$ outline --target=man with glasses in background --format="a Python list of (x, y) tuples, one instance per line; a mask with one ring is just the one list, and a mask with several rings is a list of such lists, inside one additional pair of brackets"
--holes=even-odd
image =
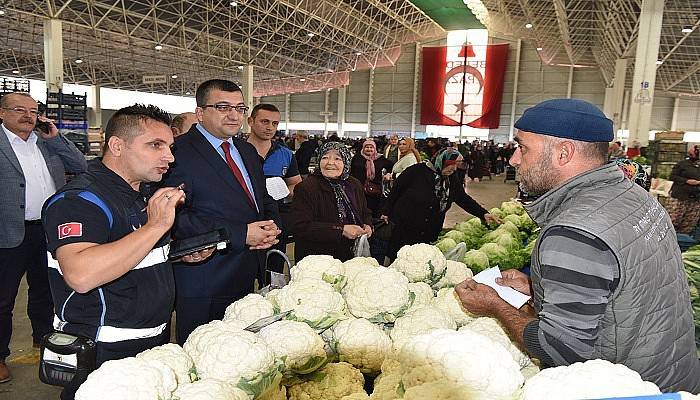
[[(36, 348), (44, 335), (52, 331), (53, 307), (49, 286), (45, 235), (41, 223), (41, 211), (44, 201), (64, 185), (66, 171), (77, 174), (86, 171), (87, 165), (84, 156), (72, 143), (59, 133), (55, 125), (43, 116), (39, 116), (37, 103), (28, 93), (9, 93), (0, 98), (0, 118), (2, 122), (0, 136), (0, 185), (3, 189), (0, 195), (0, 237), (0, 384), (12, 379), (4, 359), (10, 354), (9, 346), (12, 330), (12, 312), (22, 277), (26, 272), (29, 289), (27, 311), (32, 327), (32, 337)], [(46, 131), (36, 130), (37, 119), (45, 123)]]
[(222, 317), (228, 305), (252, 292), (255, 279), (261, 277), (264, 270), (264, 251), (277, 243), (279, 216), (276, 202), (268, 195), (260, 157), (253, 146), (236, 137), (248, 111), (240, 88), (233, 82), (215, 79), (202, 83), (196, 90), (196, 114), (198, 123), (192, 126), (188, 133), (177, 138), (173, 152), (176, 160), (162, 185), (167, 186), (185, 184), (186, 204), (177, 214), (173, 235), (178, 240), (223, 228), (231, 240), (227, 250), (217, 253), (197, 268), (175, 264), (177, 342), (182, 345), (196, 327)]

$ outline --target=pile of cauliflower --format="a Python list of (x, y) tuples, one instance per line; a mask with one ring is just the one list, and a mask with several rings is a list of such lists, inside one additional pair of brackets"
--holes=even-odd
[[(291, 269), (291, 282), (283, 288), (271, 291), (264, 296), (252, 293), (228, 306), (222, 320), (213, 321), (194, 330), (183, 346), (168, 344), (145, 351), (134, 357), (107, 362), (91, 374), (75, 395), (76, 400), (220, 400), (370, 400), (429, 399), (433, 400), (566, 399), (659, 394), (659, 388), (624, 366), (598, 360), (540, 371), (536, 364), (513, 342), (497, 320), (471, 315), (463, 309), (453, 289), (458, 283), (472, 276), (472, 272), (465, 264), (446, 260), (438, 248), (424, 244), (402, 247), (396, 261), (386, 269), (370, 258), (356, 258), (343, 263), (329, 256), (308, 256)], [(264, 327), (255, 333), (244, 329), (257, 321), (286, 311), (286, 318)]]

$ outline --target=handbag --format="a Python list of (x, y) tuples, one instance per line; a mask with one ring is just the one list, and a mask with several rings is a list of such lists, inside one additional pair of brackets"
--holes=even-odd
[(382, 189), (381, 185), (374, 182), (368, 179), (367, 179), (364, 184), (364, 191), (366, 195), (377, 196), (378, 196), (382, 193)]

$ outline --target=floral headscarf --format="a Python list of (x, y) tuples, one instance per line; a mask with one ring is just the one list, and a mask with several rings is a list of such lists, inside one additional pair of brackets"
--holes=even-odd
[(440, 205), (440, 212), (446, 211), (450, 204), (449, 200), (450, 198), (450, 176), (442, 176), (442, 169), (446, 166), (457, 161), (463, 157), (460, 152), (453, 148), (447, 148), (437, 155), (434, 162), (433, 169), (436, 174), (435, 179), (435, 194), (439, 201)]
[(433, 168), (438, 174), (442, 174), (442, 169), (451, 161), (456, 161), (463, 157), (460, 152), (453, 148), (447, 148), (438, 154), (435, 159)]
[(318, 150), (318, 156), (319, 164), (322, 157), (330, 151), (334, 150), (338, 152), (343, 160), (343, 170), (339, 178), (333, 179), (323, 176), (320, 167), (316, 169), (315, 174), (324, 178), (330, 185), (334, 193), (338, 212), (338, 218), (341, 223), (345, 223), (361, 225), (361, 221), (356, 206), (348, 195), (347, 191), (352, 191), (352, 187), (347, 181), (349, 174), (351, 159), (351, 154), (347, 147), (340, 142), (331, 141), (323, 144)]
[[(321, 158), (327, 153), (332, 150), (334, 150), (338, 152), (343, 160), (344, 167), (340, 177), (337, 179), (345, 181), (349, 177), (350, 167), (352, 157), (350, 152), (348, 148), (343, 143), (339, 142), (330, 141), (323, 144), (318, 148), (317, 152), (319, 163)], [(320, 168), (317, 168), (318, 174), (322, 174)]]
[(623, 159), (621, 158), (614, 161), (626, 177), (643, 188), (648, 191), (650, 190), (651, 182), (649, 176), (640, 164), (634, 161), (627, 159)]

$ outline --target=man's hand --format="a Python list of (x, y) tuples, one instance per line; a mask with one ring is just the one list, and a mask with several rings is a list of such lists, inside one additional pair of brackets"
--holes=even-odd
[(148, 217), (148, 221), (146, 225), (163, 231), (163, 234), (172, 227), (175, 217), (175, 210), (178, 205), (184, 203), (185, 199), (185, 191), (176, 187), (168, 187), (157, 190), (149, 200), (146, 209)]
[(180, 261), (187, 263), (198, 263), (204, 261), (212, 255), (216, 249), (215, 247), (212, 247), (196, 252), (188, 254), (182, 257), (181, 257)]
[(484, 215), (484, 219), (485, 219), (487, 223), (497, 224), (501, 224), (504, 222), (499, 218), (491, 214), (488, 213)]
[(267, 249), (278, 243), (277, 237), (281, 232), (272, 220), (268, 220), (266, 221), (257, 221), (247, 225), (246, 243), (250, 248), (252, 250)]
[(381, 215), (380, 218), (385, 224), (388, 224), (389, 222), (389, 217), (385, 215)]
[(361, 227), (357, 225), (344, 225), (343, 228), (342, 235), (348, 239), (354, 240), (355, 239), (361, 236), (366, 233), (363, 227)]
[(42, 129), (37, 129), (43, 139), (49, 139), (58, 136), (59, 132), (57, 128), (53, 122), (54, 121), (45, 117), (46, 116), (39, 115), (37, 117), (39, 121), (44, 122), (46, 123), (49, 131), (46, 133), (41, 130)]
[(532, 295), (530, 280), (528, 276), (520, 271), (514, 269), (510, 269), (502, 272), (502, 278), (496, 278), (496, 283), (502, 286), (510, 287), (523, 294), (530, 296)]
[(694, 186), (700, 185), (700, 180), (690, 179), (689, 179), (685, 182), (688, 184)]
[(486, 285), (478, 283), (472, 279), (467, 279), (454, 288), (464, 308), (473, 314), (485, 316), (495, 316), (498, 308), (506, 306), (513, 308), (498, 296), (497, 292), (492, 288)]

